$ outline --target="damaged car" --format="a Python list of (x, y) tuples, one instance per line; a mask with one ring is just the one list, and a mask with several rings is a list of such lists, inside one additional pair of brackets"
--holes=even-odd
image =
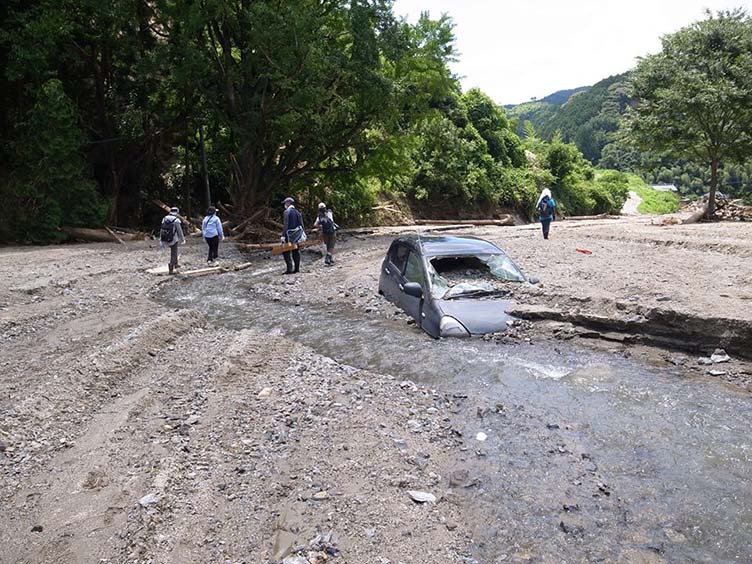
[(383, 262), (379, 282), (379, 293), (401, 308), (416, 321), (417, 325), (433, 337), (464, 337), (504, 331), (513, 318), (506, 312), (512, 302), (509, 298), (511, 292), (510, 284), (537, 283), (536, 279), (527, 279), (518, 266), (497, 246), (483, 239), (465, 236), (413, 234), (400, 237), (393, 241)]

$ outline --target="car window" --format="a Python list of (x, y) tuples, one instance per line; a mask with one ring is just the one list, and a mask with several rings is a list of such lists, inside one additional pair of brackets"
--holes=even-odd
[(414, 252), (410, 252), (407, 262), (404, 274), (405, 279), (409, 282), (418, 282), (425, 290), (425, 280), (422, 262), (419, 256)]
[(405, 266), (409, 252), (409, 248), (403, 245), (396, 245), (391, 252), (390, 261), (396, 268), (400, 274), (404, 272)]

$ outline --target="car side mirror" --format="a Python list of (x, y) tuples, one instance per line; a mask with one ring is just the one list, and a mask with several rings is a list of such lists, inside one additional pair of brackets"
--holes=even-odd
[(403, 292), (412, 297), (421, 298), (423, 295), (423, 290), (420, 284), (415, 282), (409, 282), (404, 284), (403, 288)]
[(539, 278), (535, 276), (532, 276), (528, 278), (528, 282), (533, 285), (540, 283), (540, 279)]

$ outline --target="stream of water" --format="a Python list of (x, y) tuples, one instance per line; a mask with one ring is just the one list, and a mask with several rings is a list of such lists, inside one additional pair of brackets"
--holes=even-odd
[(492, 406), (496, 401), (518, 414), (517, 422), (465, 420), (465, 431), (482, 430), (489, 436), (483, 444), (484, 458), (497, 461), (494, 471), (486, 476), (482, 494), (498, 501), (498, 520), (489, 531), (488, 540), (518, 538), (525, 526), (537, 531), (528, 547), (532, 554), (543, 545), (546, 554), (567, 553), (566, 541), (546, 537), (550, 508), (542, 498), (578, 488), (577, 468), (546, 450), (551, 440), (558, 439), (570, 450), (573, 443), (587, 464), (597, 467), (597, 475), (608, 481), (606, 495), (579, 495), (586, 515), (585, 526), (596, 530), (583, 537), (594, 547), (577, 553), (630, 559), (629, 552), (609, 552), (615, 543), (637, 548), (673, 562), (752, 562), (752, 404), (748, 395), (717, 382), (687, 378), (674, 370), (657, 370), (618, 355), (575, 348), (567, 344), (506, 345), (480, 340), (433, 340), (418, 329), (398, 320), (365, 318), (358, 309), (340, 310), (326, 303), (261, 300), (250, 295), (247, 289), (257, 281), (271, 279), (271, 268), (262, 266), (255, 271), (179, 282), (165, 286), (161, 298), (172, 306), (198, 308), (214, 323), (237, 329), (251, 327), (295, 339), (340, 362), (455, 392), (479, 392)]

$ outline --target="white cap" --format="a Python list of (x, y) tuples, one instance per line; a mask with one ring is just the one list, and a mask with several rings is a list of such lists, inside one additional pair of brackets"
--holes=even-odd
[(318, 208), (320, 209), (324, 209), (326, 208), (326, 204), (322, 202), (318, 204)]

